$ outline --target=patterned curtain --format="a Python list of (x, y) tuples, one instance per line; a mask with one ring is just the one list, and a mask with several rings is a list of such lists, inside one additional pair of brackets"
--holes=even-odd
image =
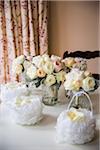
[(20, 0), (12, 1), (8, 0), (3, 0), (5, 1), (0, 1), (0, 83), (6, 82), (9, 81), (14, 81), (15, 79), (14, 75), (13, 77), (11, 71), (12, 62), (15, 57), (20, 55), (22, 54), (26, 55), (30, 55), (34, 56), (40, 54), (41, 54), (48, 50), (47, 29), (47, 2), (45, 1), (22, 0)]

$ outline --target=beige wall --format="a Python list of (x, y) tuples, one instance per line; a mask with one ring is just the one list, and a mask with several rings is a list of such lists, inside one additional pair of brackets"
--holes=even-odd
[[(49, 3), (49, 50), (50, 54), (56, 54), (62, 56), (64, 52), (64, 51), (69, 50), (67, 51), (84, 50), (98, 50), (99, 48), (98, 38), (99, 16), (99, 3), (97, 2), (85, 2), (87, 1), (79, 2), (80, 1), (75, 2), (69, 1), (71, 2), (66, 1), (60, 2), (62, 1), (52, 1), (50, 2)], [(92, 71), (98, 70), (94, 68), (95, 69), (92, 68)], [(98, 63), (96, 60), (95, 64), (98, 65)]]

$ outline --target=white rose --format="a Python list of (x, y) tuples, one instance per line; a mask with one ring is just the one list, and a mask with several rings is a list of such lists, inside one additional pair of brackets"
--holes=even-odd
[(84, 73), (85, 77), (90, 76), (91, 76), (91, 73), (89, 71), (85, 71)]
[(23, 68), (21, 64), (23, 64), (24, 60), (25, 60), (25, 56), (24, 55), (20, 55), (20, 56), (14, 59), (12, 63), (12, 70), (13, 74), (18, 74), (18, 76), (21, 72), (22, 73)]
[(45, 55), (42, 55), (43, 60), (46, 61), (50, 61), (50, 58), (48, 54), (43, 54)]
[(49, 55), (45, 54), (43, 55), (42, 56), (41, 62), (40, 66), (43, 67), (49, 60), (50, 62), (50, 58)]
[(51, 61), (47, 61), (42, 67), (45, 73), (46, 71), (47, 74), (51, 74), (53, 72), (54, 68), (54, 67)]
[(84, 76), (84, 72), (79, 70), (80, 69), (73, 69), (66, 75), (66, 79), (69, 80), (74, 80), (72, 81), (79, 80), (83, 80)]
[(94, 90), (95, 82), (95, 81), (93, 77), (86, 77), (83, 81), (82, 87), (85, 91), (89, 91)]
[(72, 69), (71, 72), (67, 73), (65, 77), (66, 79), (65, 83), (64, 84), (65, 89), (68, 90), (77, 90), (81, 87), (81, 83), (83, 79), (84, 75), (83, 72), (84, 74), (84, 72), (77, 69)]
[(82, 81), (80, 80), (75, 80), (77, 81), (73, 81), (72, 84), (72, 90), (75, 91), (79, 91), (79, 90), (82, 86)]
[(26, 69), (30, 67), (31, 66), (31, 62), (30, 62), (27, 60), (25, 60), (23, 64), (24, 68)]
[(64, 82), (64, 86), (65, 90), (73, 90), (72, 80), (70, 81), (71, 80), (67, 80)]
[(25, 56), (23, 55), (21, 55), (16, 58), (15, 59), (16, 63), (19, 64), (23, 64), (24, 60), (25, 60)]
[(39, 55), (34, 57), (33, 56), (32, 63), (36, 65), (35, 66), (39, 68), (41, 66), (42, 56)]
[(56, 73), (56, 77), (58, 84), (60, 81), (63, 82), (65, 81), (65, 77), (66, 73), (63, 71), (59, 71), (61, 72)]
[(45, 81), (45, 83), (48, 87), (49, 86), (53, 85), (56, 81), (55, 76), (53, 75), (47, 75), (47, 77)]
[(12, 67), (12, 72), (13, 74), (17, 74), (17, 75), (21, 74), (23, 70), (23, 66), (19, 64), (16, 65)]
[(71, 67), (75, 64), (75, 59), (71, 57), (67, 58), (66, 58), (61, 61), (64, 62), (65, 66), (70, 68)]
[(36, 70), (37, 72), (37, 70), (35, 66), (32, 65), (27, 69), (26, 74), (31, 80), (36, 78), (37, 76)]

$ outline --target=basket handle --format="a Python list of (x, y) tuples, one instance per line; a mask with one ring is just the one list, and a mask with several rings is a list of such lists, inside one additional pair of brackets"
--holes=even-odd
[(93, 107), (90, 97), (87, 93), (83, 91), (78, 91), (80, 92), (75, 93), (72, 98), (69, 104), (68, 105), (67, 109), (69, 109), (71, 105), (74, 100), (74, 98), (77, 96), (81, 96), (79, 95), (83, 94), (87, 97), (89, 101), (92, 114), (93, 114)]

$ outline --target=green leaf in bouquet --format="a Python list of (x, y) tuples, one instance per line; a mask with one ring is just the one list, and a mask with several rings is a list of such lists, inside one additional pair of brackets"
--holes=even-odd
[(39, 78), (39, 77), (35, 80), (38, 82), (35, 82), (35, 86), (38, 87), (42, 84), (44, 83), (45, 78)]

